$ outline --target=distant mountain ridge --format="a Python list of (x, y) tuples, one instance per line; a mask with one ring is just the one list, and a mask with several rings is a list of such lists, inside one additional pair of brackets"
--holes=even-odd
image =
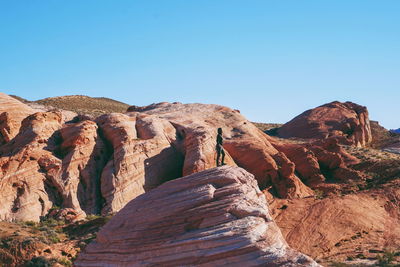
[(396, 129), (389, 130), (392, 132), (400, 134), (400, 128)]

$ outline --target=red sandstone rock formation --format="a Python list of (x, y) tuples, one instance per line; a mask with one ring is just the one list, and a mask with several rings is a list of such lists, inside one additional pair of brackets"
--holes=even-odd
[(351, 102), (342, 103), (338, 101), (323, 105), (313, 109), (308, 110), (301, 114), (282, 126), (278, 131), (278, 136), (286, 138), (293, 137), (322, 139), (333, 136), (338, 137), (342, 143), (353, 144), (357, 146), (364, 146), (372, 141), (372, 137), (367, 108)]
[[(264, 134), (237, 111), (218, 105), (169, 103), (160, 103), (144, 107), (133, 107), (125, 114), (115, 113), (103, 115), (93, 121), (88, 117), (78, 117), (72, 121), (60, 113), (49, 112), (36, 113), (25, 119), (18, 135), (0, 147), (1, 155), (0, 159), (1, 167), (0, 184), (7, 188), (6, 201), (0, 203), (0, 217), (5, 220), (38, 220), (54, 205), (73, 210), (82, 217), (87, 213), (100, 213), (105, 214), (117, 212), (131, 200), (149, 190), (158, 186), (166, 181), (214, 167), (216, 163), (215, 140), (217, 128), (222, 127), (225, 141), (224, 146), (227, 153), (226, 164), (233, 166), (239, 166), (254, 174), (261, 189), (269, 189), (275, 196), (283, 198), (299, 198), (313, 196), (314, 192), (309, 187), (318, 188), (324, 185), (325, 173), (320, 169), (329, 170), (335, 181), (346, 182), (350, 179), (361, 179), (357, 172), (347, 168), (347, 164), (353, 161), (332, 139), (311, 144), (296, 145), (284, 143)], [(18, 103), (22, 107), (30, 111), (24, 104)], [(34, 208), (28, 209), (32, 202)]]
[(110, 158), (101, 175), (101, 189), (102, 195), (105, 200), (105, 206), (102, 211), (103, 214), (117, 211), (123, 207), (129, 201), (136, 197), (168, 180), (180, 177), (181, 173), (183, 157), (172, 144), (176, 137), (176, 130), (168, 121), (160, 119), (154, 116), (137, 115), (130, 117), (123, 114), (114, 113), (101, 116), (97, 120), (104, 137), (112, 145), (112, 153)]
[[(172, 123), (177, 130), (178, 137), (176, 147), (182, 147), (185, 158), (183, 170), (183, 175), (189, 174), (207, 169), (215, 166), (216, 153), (215, 146), (216, 129), (220, 127), (223, 129), (223, 135), (225, 139), (224, 148), (229, 153), (227, 161), (229, 165), (237, 165), (244, 168), (254, 174), (261, 188), (272, 186), (278, 196), (290, 198), (312, 196), (313, 192), (295, 175), (293, 163), (282, 153), (276, 150), (270, 142), (269, 137), (258, 129), (238, 112), (222, 106), (198, 104), (160, 103), (140, 108), (141, 114), (155, 115)], [(137, 107), (129, 110), (138, 110)]]
[(1, 168), (0, 185), (2, 197), (0, 207), (0, 219), (5, 220), (27, 220), (38, 221), (41, 216), (45, 216), (50, 208), (55, 205), (73, 209), (77, 219), (82, 218), (85, 214), (84, 210), (90, 213), (98, 213), (101, 204), (100, 185), (100, 173), (105, 163), (101, 163), (103, 155), (102, 150), (102, 142), (97, 137), (97, 124), (88, 120), (75, 124), (63, 125), (64, 116), (58, 112), (39, 112), (31, 115), (24, 119), (18, 135), (6, 144), (0, 147), (0, 164)]
[[(334, 255), (313, 249), (317, 241), (316, 233), (325, 233), (324, 227), (331, 231), (324, 220), (313, 226), (306, 217), (319, 222), (317, 217), (332, 216), (322, 209), (337, 211), (326, 202), (315, 206), (308, 203), (320, 202), (309, 197), (315, 195), (313, 189), (321, 190), (325, 193), (337, 190), (341, 185), (364, 179), (361, 174), (349, 167), (359, 161), (345, 152), (340, 143), (366, 144), (368, 139), (368, 119), (365, 112), (354, 104), (340, 104), (336, 103), (325, 105), (320, 114), (329, 110), (329, 119), (317, 127), (318, 132), (333, 133), (330, 138), (314, 140), (308, 143), (292, 143), (265, 135), (237, 111), (217, 105), (161, 103), (143, 107), (133, 107), (125, 114), (116, 113), (103, 115), (95, 119), (83, 116), (71, 120), (74, 114), (66, 112), (39, 112), (1, 93), (0, 100), (4, 105), (0, 107), (0, 132), (0, 220), (27, 220), (38, 221), (41, 216), (46, 216), (52, 206), (60, 206), (59, 216), (71, 220), (78, 220), (91, 213), (104, 214), (117, 212), (130, 201), (172, 179), (214, 168), (216, 159), (215, 146), (216, 129), (222, 126), (228, 165), (242, 167), (254, 175), (263, 193), (273, 205), (281, 201), (290, 208), (292, 203), (299, 203), (294, 206), (300, 212), (288, 213), (278, 207), (277, 219), (292, 246), (312, 255)], [(390, 227), (383, 237), (379, 233), (365, 242), (382, 247), (386, 244), (374, 243), (373, 238), (398, 238), (396, 224), (399, 220), (398, 209), (383, 201), (376, 206), (374, 200), (364, 196), (359, 198), (334, 199), (334, 203), (345, 207), (339, 213), (349, 213), (349, 217), (336, 217), (337, 224), (352, 218), (355, 225), (364, 225), (364, 219), (356, 212), (358, 203), (364, 208), (371, 200), (371, 212), (367, 214), (365, 220), (370, 223), (381, 221), (373, 216), (374, 212), (385, 219)], [(329, 237), (324, 246), (330, 251), (342, 251), (334, 245), (347, 248), (342, 241)], [(304, 220), (311, 230), (304, 235), (312, 236), (312, 242), (307, 241), (300, 230), (293, 230), (291, 235), (287, 235), (286, 229), (304, 229), (296, 223)], [(250, 248), (251, 255), (261, 255), (253, 249), (262, 247), (261, 241)], [(233, 252), (249, 256), (245, 247)], [(322, 206), (317, 216), (310, 211), (318, 206)], [(389, 196), (390, 203), (398, 203), (398, 197)], [(333, 129), (345, 120), (345, 128)], [(187, 192), (193, 196), (199, 194), (201, 190)], [(211, 217), (218, 221), (220, 217), (210, 212)], [(250, 228), (247, 232), (251, 238), (254, 229)], [(231, 189), (227, 188), (219, 191), (221, 195)], [(277, 200), (276, 196), (293, 200)], [(309, 110), (313, 118), (319, 117)], [(331, 122), (337, 114), (336, 124)], [(153, 215), (164, 211), (157, 209)], [(388, 214), (381, 210), (383, 205)], [(375, 232), (384, 231), (378, 227)], [(200, 206), (209, 211), (208, 206)]]
[(396, 251), (400, 246), (400, 212), (398, 203), (400, 202), (400, 186), (396, 183), (385, 188), (343, 196), (333, 196), (319, 200), (315, 199), (281, 200), (275, 199), (270, 206), (274, 219), (291, 247), (324, 262), (343, 261), (349, 257), (356, 258), (360, 255), (364, 257), (376, 257), (376, 251)]
[[(31, 104), (32, 107), (23, 103), (12, 97), (0, 92), (0, 146), (8, 142), (18, 134), (20, 129), (22, 120), (28, 116), (34, 113), (39, 112), (43, 112), (54, 111), (43, 106)], [(66, 121), (70, 120), (78, 114), (70, 111), (60, 110), (59, 112), (61, 115), (62, 121)]]
[(98, 127), (96, 122), (85, 120), (80, 122), (67, 125), (60, 130), (60, 135), (61, 145), (57, 148), (56, 152), (61, 159), (61, 167), (55, 178), (55, 184), (59, 184), (60, 192), (64, 199), (63, 204), (63, 208), (71, 208), (78, 211), (82, 210), (91, 214), (97, 214), (101, 211), (102, 205), (100, 187), (100, 181), (101, 173), (108, 159), (107, 150), (106, 146), (98, 133)]
[(17, 100), (14, 98), (7, 95), (3, 93), (0, 93), (0, 108), (1, 106), (0, 115), (0, 145), (8, 142), (18, 134), (21, 124), (22, 120), (35, 112), (33, 109)]
[(168, 182), (130, 202), (105, 225), (98, 234), (96, 240), (88, 246), (75, 263), (76, 266), (229, 266), (320, 266), (310, 258), (289, 248), (282, 236), (279, 229), (271, 218), (265, 198), (258, 188), (257, 183), (253, 176), (240, 168), (226, 166), (208, 170)]
[(277, 141), (273, 141), (273, 144), (278, 150), (283, 152), (295, 165), (295, 169), (299, 176), (306, 185), (314, 189), (320, 187), (326, 180), (325, 174), (335, 181), (347, 182), (351, 180), (362, 180), (363, 178), (359, 172), (348, 168), (348, 164), (356, 164), (360, 161), (346, 152), (339, 144), (336, 138), (331, 137), (327, 139), (317, 141), (312, 143), (302, 144), (285, 143)]
[(13, 139), (5, 145), (0, 148), (0, 187), (1, 191), (0, 212), (0, 220), (29, 220), (38, 221), (40, 216), (45, 216), (52, 205), (49, 195), (46, 191), (45, 184), (47, 173), (43, 168), (44, 161), (50, 166), (56, 159), (48, 149), (54, 140), (51, 138), (55, 131), (59, 130), (61, 126), (61, 114), (49, 112), (50, 113), (37, 113), (29, 116), (23, 120), (19, 134)]

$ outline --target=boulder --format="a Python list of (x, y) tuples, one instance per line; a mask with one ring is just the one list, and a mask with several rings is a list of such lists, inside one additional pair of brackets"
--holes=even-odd
[(270, 216), (265, 198), (259, 189), (253, 175), (240, 168), (225, 166), (207, 170), (168, 182), (130, 202), (119, 212), (100, 230), (95, 241), (88, 245), (75, 262), (75, 266), (214, 266), (320, 266), (310, 258), (291, 249), (284, 240), (279, 229)]

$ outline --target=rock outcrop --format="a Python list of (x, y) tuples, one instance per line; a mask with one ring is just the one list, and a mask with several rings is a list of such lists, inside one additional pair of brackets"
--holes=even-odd
[(111, 156), (101, 175), (101, 191), (106, 203), (101, 213), (105, 214), (118, 211), (128, 202), (134, 198), (155, 187), (166, 181), (182, 176), (182, 170), (183, 156), (173, 145), (176, 138), (176, 130), (168, 121), (160, 119), (154, 116), (143, 115), (137, 114), (131, 117), (123, 114), (113, 113), (101, 116), (96, 120), (99, 125), (104, 137), (110, 145), (112, 151)]
[(323, 262), (329, 262), (336, 261), (341, 262), (347, 259), (360, 257), (364, 258), (375, 257), (377, 253), (381, 253), (385, 250), (394, 251), (400, 247), (400, 210), (398, 204), (400, 200), (400, 188), (398, 183), (382, 189), (342, 196), (334, 196), (322, 199), (276, 200), (270, 205), (273, 216), (290, 246)]
[(331, 179), (331, 180), (345, 182), (353, 180), (363, 180), (363, 176), (358, 172), (348, 167), (348, 165), (353, 165), (359, 163), (359, 160), (345, 151), (339, 144), (337, 139), (333, 137), (326, 139), (317, 141), (312, 143), (302, 144), (285, 143), (274, 140), (273, 144), (278, 150), (283, 152), (295, 165), (295, 170), (303, 182), (308, 186), (314, 189), (318, 188), (325, 182), (327, 177)]
[(268, 136), (258, 129), (237, 111), (218, 105), (167, 103), (160, 103), (144, 107), (133, 107), (129, 109), (131, 115), (136, 113), (152, 115), (168, 121), (177, 129), (176, 147), (181, 148), (184, 158), (183, 175), (187, 175), (214, 167), (216, 163), (215, 140), (217, 128), (222, 128), (225, 141), (224, 147), (227, 152), (227, 165), (238, 165), (255, 175), (261, 189), (272, 187), (277, 196), (290, 198), (312, 196), (313, 192), (295, 175), (294, 165), (284, 154), (279, 152), (271, 143)]
[(4, 144), (8, 142), (18, 134), (21, 124), (22, 120), (35, 112), (33, 109), (12, 97), (0, 92), (0, 145)]
[(99, 214), (103, 205), (100, 189), (100, 181), (101, 173), (108, 159), (107, 149), (105, 144), (98, 134), (98, 127), (96, 122), (85, 120), (80, 122), (67, 125), (60, 130), (60, 135), (61, 145), (56, 148), (56, 153), (61, 159), (60, 166), (52, 177), (53, 183), (57, 185), (64, 201), (62, 205), (65, 208), (70, 208), (80, 212), (84, 211), (91, 214)]
[[(21, 128), (16, 136), (9, 135), (5, 140), (8, 142), (0, 146), (1, 157), (0, 190), (4, 190), (6, 197), (4, 202), (0, 202), (0, 218), (4, 220), (39, 220), (40, 216), (44, 216), (52, 206), (74, 211), (74, 217), (82, 218), (87, 214), (108, 214), (117, 212), (131, 200), (167, 181), (215, 167), (216, 163), (216, 129), (221, 127), (223, 131), (226, 163), (231, 166), (239, 166), (254, 174), (261, 189), (281, 198), (300, 198), (314, 196), (314, 189), (323, 185), (327, 174), (338, 182), (346, 182), (352, 179), (361, 179), (358, 173), (348, 168), (351, 158), (341, 150), (339, 145), (329, 139), (311, 144), (290, 144), (271, 137), (262, 132), (237, 111), (217, 105), (170, 103), (159, 103), (144, 107), (131, 107), (126, 114), (118, 113), (105, 114), (95, 119), (85, 116), (77, 116), (71, 119), (72, 114), (53, 111), (34, 113), (23, 120)], [(24, 114), (36, 111), (19, 102), (20, 110), (27, 110)], [(9, 120), (4, 122), (3, 129), (12, 128), (12, 124)], [(8, 112), (0, 107), (0, 113)], [(23, 113), (17, 116), (18, 120), (23, 117)], [(17, 105), (13, 98), (12, 105)]]
[(73, 209), (77, 219), (85, 217), (85, 212), (92, 213), (99, 213), (102, 207), (102, 197), (100, 193), (100, 176), (106, 162), (105, 147), (97, 132), (98, 126), (93, 122), (88, 120), (72, 124), (63, 125), (62, 120), (62, 114), (57, 112), (39, 112), (31, 115), (22, 121), (21, 129), (18, 135), (8, 143), (0, 148), (1, 155), (0, 160), (1, 172), (0, 186), (2, 190), (2, 200), (0, 206), (0, 219), (5, 220), (25, 220), (38, 221), (41, 216), (45, 216), (52, 206), (60, 206), (66, 209)]
[(310, 258), (289, 248), (282, 236), (279, 229), (271, 218), (265, 198), (258, 188), (257, 183), (253, 176), (240, 168), (224, 166), (201, 172), (168, 182), (130, 202), (101, 229), (96, 238), (79, 257), (74, 265), (78, 266), (219, 266), (223, 265), (234, 266), (320, 266)]
[(372, 140), (371, 128), (367, 108), (351, 102), (347, 102), (343, 103), (335, 101), (304, 112), (285, 124), (280, 128), (278, 130), (278, 136), (285, 138), (296, 137), (300, 138), (321, 139), (334, 136), (338, 138), (343, 144), (350, 144), (358, 146), (364, 146), (371, 142)]
[(36, 113), (27, 117), (22, 121), (21, 128), (17, 136), (9, 142), (0, 148), (0, 188), (1, 192), (0, 215), (0, 220), (27, 220), (38, 221), (40, 217), (45, 215), (52, 206), (51, 196), (46, 191), (47, 170), (44, 169), (44, 165), (58, 167), (53, 163), (57, 162), (57, 158), (53, 156), (50, 147), (54, 145), (55, 139), (52, 138), (54, 133), (61, 128), (61, 117), (59, 113), (49, 112), (47, 113)]

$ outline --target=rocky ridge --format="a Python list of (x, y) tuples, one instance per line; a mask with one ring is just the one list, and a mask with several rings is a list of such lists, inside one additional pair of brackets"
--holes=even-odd
[[(345, 182), (349, 179), (364, 179), (359, 173), (346, 167), (352, 160), (340, 147), (336, 139), (332, 138), (309, 145), (298, 145), (288, 144), (264, 134), (237, 111), (218, 105), (169, 103), (160, 103), (144, 107), (131, 106), (125, 114), (117, 113), (105, 114), (94, 119), (78, 116), (68, 122), (61, 112), (53, 111), (35, 113), (23, 119), (19, 133), (0, 148), (2, 177), (0, 182), (8, 193), (0, 208), (0, 217), (4, 220), (31, 220), (38, 221), (54, 205), (75, 211), (77, 218), (84, 217), (86, 213), (93, 214), (108, 214), (117, 212), (129, 201), (166, 181), (214, 167), (216, 159), (215, 146), (215, 129), (221, 127), (224, 133), (227, 164), (244, 168), (256, 177), (259, 187), (267, 193), (283, 198), (313, 197), (315, 188), (323, 187), (327, 173), (337, 181)], [(20, 107), (32, 112), (30, 108), (19, 102)], [(308, 156), (298, 158), (303, 154)]]

